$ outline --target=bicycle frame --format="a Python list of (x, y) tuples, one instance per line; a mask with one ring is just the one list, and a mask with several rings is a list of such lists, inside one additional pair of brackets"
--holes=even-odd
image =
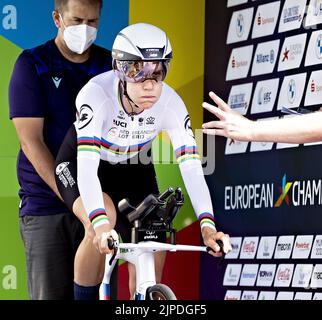
[(147, 289), (156, 284), (155, 275), (154, 256), (154, 252), (161, 251), (169, 251), (173, 252), (180, 251), (194, 251), (207, 252), (206, 246), (198, 246), (170, 244), (151, 241), (146, 241), (144, 242), (140, 242), (136, 244), (132, 243), (119, 243), (116, 255), (110, 266), (110, 261), (112, 257), (112, 254), (106, 255), (105, 268), (105, 272), (102, 284), (100, 288), (100, 300), (109, 300), (110, 294), (110, 277), (117, 260), (120, 259), (127, 261), (135, 265), (136, 271), (136, 300), (145, 300)]

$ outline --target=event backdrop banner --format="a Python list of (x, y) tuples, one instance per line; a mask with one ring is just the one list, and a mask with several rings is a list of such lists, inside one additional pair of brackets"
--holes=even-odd
[[(322, 169), (320, 161), (322, 154), (321, 143), (300, 145), (296, 144), (239, 142), (216, 136), (216, 160), (214, 173), (207, 176), (213, 200), (218, 229), (223, 230), (231, 236), (233, 251), (220, 263), (214, 258), (202, 256), (201, 267), (201, 297), (205, 299), (248, 300), (301, 300), (322, 299)], [(206, 18), (205, 79), (204, 100), (210, 102), (208, 92), (212, 90), (224, 99), (235, 110), (253, 120), (264, 121), (270, 118), (284, 118), (318, 110), (322, 102), (322, 29), (322, 1), (302, 0), (269, 1), (227, 0), (216, 1), (207, 0), (206, 5)], [(206, 111), (204, 121), (209, 121), (215, 117)]]

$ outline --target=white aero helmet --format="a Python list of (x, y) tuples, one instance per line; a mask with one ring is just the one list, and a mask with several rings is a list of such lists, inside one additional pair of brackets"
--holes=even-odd
[(172, 57), (172, 50), (170, 42), (165, 32), (159, 28), (153, 25), (144, 23), (137, 23), (129, 26), (120, 31), (116, 37), (112, 48), (113, 68), (120, 80), (131, 82), (140, 82), (149, 79), (154, 79), (157, 81), (163, 81), (168, 71), (170, 61)]

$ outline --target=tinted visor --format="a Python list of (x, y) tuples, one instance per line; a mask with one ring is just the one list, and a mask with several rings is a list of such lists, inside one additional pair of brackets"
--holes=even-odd
[(158, 81), (163, 81), (165, 78), (168, 71), (169, 67), (170, 60), (146, 61), (123, 61), (115, 60), (115, 69), (117, 72), (120, 79), (124, 81), (135, 83), (144, 81), (148, 79), (152, 79)]

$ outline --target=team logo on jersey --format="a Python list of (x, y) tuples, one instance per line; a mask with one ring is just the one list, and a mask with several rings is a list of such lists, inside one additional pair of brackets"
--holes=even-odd
[(151, 116), (152, 117), (148, 117), (146, 120), (146, 124), (149, 125), (154, 125), (155, 119), (155, 118)]
[(191, 135), (194, 139), (194, 135), (191, 125), (191, 123), (189, 115), (187, 115), (184, 120), (184, 126), (185, 130), (189, 133), (190, 137)]
[(56, 175), (59, 175), (69, 164), (69, 162), (62, 162), (64, 163), (60, 163), (56, 168)]
[(80, 130), (84, 128), (92, 121), (93, 117), (93, 111), (91, 107), (89, 105), (85, 104), (81, 106), (79, 116), (78, 124), (79, 128), (78, 129)]

